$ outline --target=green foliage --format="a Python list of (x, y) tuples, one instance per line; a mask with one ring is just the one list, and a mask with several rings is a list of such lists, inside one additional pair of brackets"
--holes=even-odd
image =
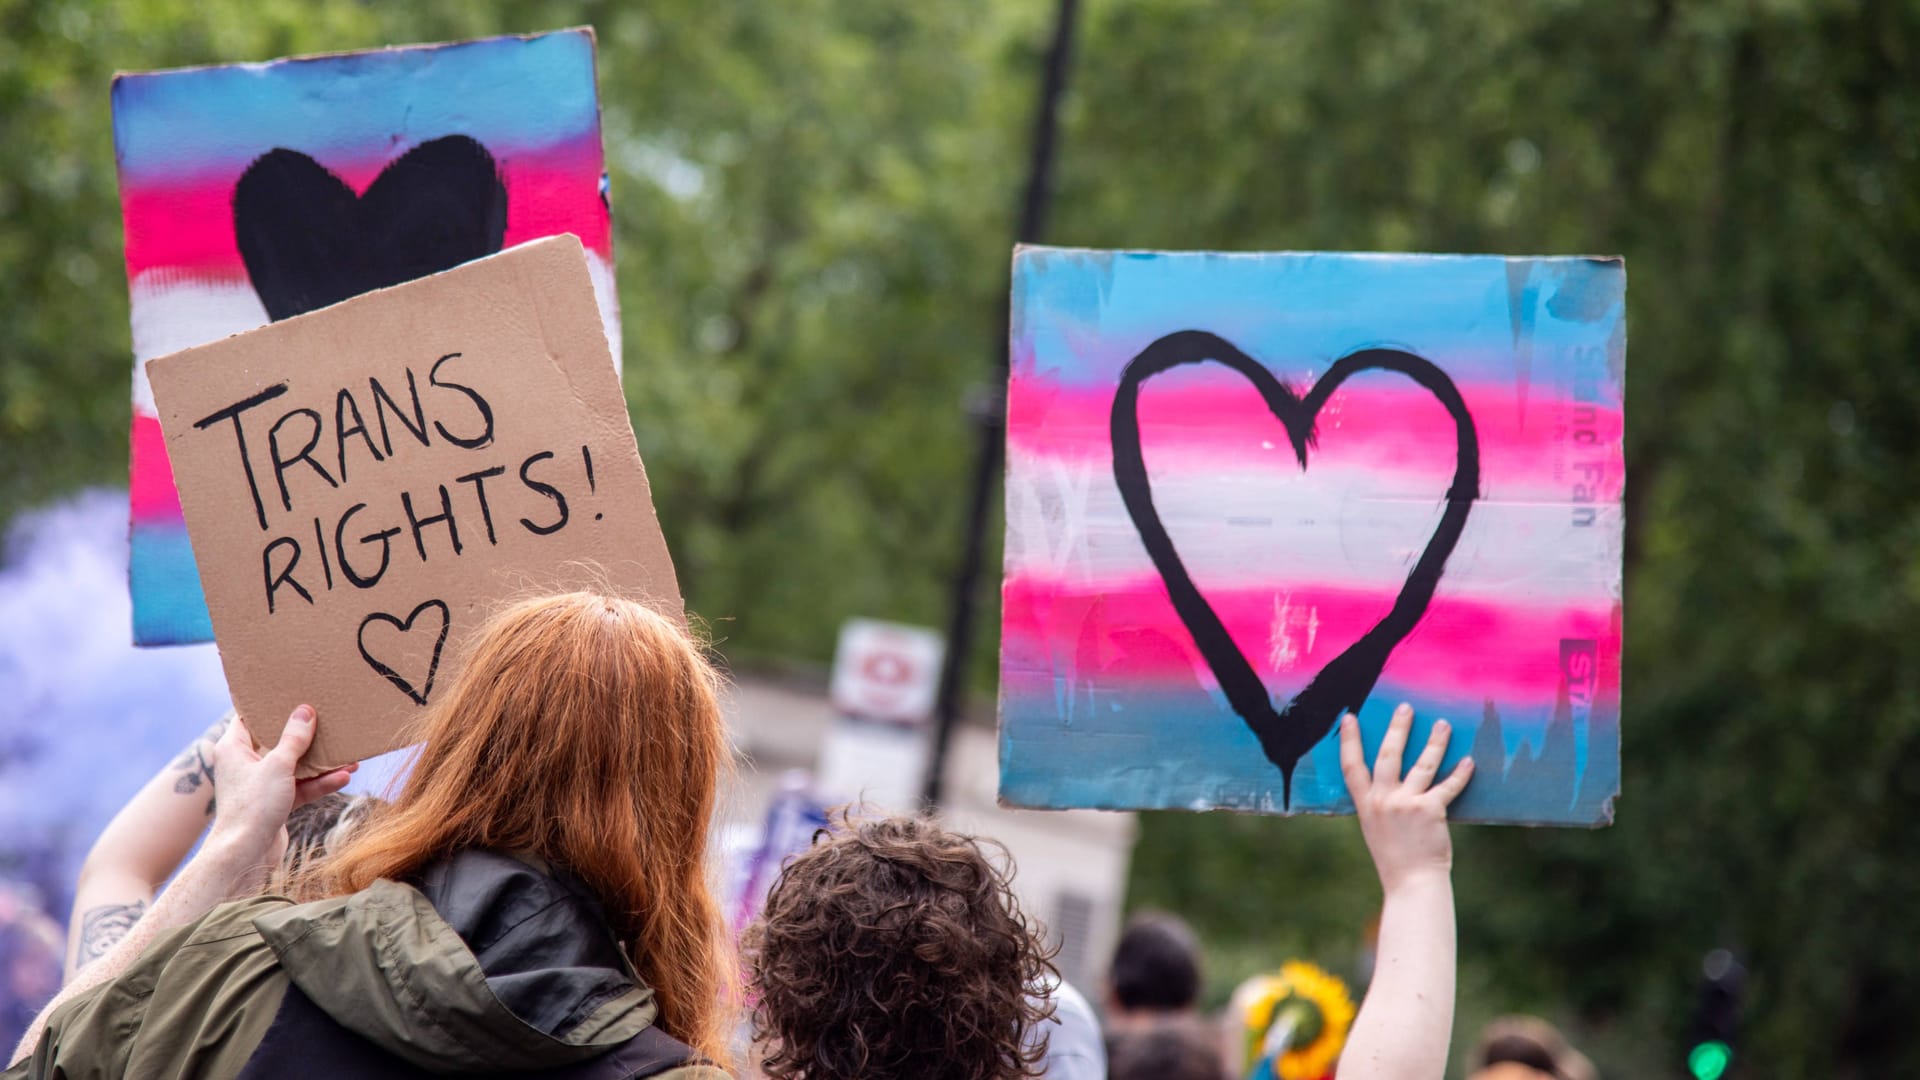
[[(1920, 96), (1911, 75), (1920, 45), (1920, 11), (1895, 3), (1469, 5), (1411, 2), (1360, 5), (1332, 2), (1262, 5), (1112, 3), (1094, 8), (1069, 133), (1058, 240), (1093, 245), (1625, 253), (1630, 277), (1630, 494), (1624, 793), (1617, 827), (1597, 834), (1460, 829), (1458, 848), (1465, 1014), (1515, 1008), (1574, 1013), (1619, 1074), (1675, 1073), (1700, 955), (1719, 943), (1744, 950), (1752, 967), (1747, 1059), (1778, 1075), (1888, 1076), (1920, 1070), (1906, 1020), (1920, 1003), (1920, 960), (1901, 943), (1920, 885), (1911, 820), (1920, 800), (1915, 544), (1920, 512), (1913, 494), (1920, 373), (1907, 359), (1920, 343)], [(1239, 825), (1212, 839), (1184, 820), (1148, 820), (1142, 850), (1173, 844), (1197, 861), (1246, 844)], [(1295, 840), (1293, 823), (1270, 823), (1261, 852), (1276, 863)], [(1194, 915), (1236, 933), (1237, 906), (1205, 903)], [(1137, 890), (1157, 900), (1172, 886), (1142, 875)]]
[(1004, 30), (966, 5), (821, 4), (695, 4), (609, 11), (600, 26), (608, 143), (615, 176), (630, 399), (641, 447), (689, 595), (729, 641), (730, 654), (827, 658), (839, 620), (859, 611), (941, 622), (972, 440), (963, 404), (990, 368), (994, 296), (1003, 287), (1026, 87), (1001, 81)]
[(1131, 907), (1173, 911), (1197, 922), (1206, 949), (1203, 1002), (1209, 1008), (1223, 1007), (1236, 985), (1252, 975), (1275, 970), (1284, 959), (1308, 959), (1343, 977), (1352, 978), (1371, 911), (1372, 869), (1356, 823), (1352, 818), (1302, 818), (1285, 821), (1226, 813), (1195, 814), (1157, 813), (1143, 816), (1143, 834), (1132, 863)]
[(638, 438), (687, 593), (736, 657), (826, 658), (840, 619), (855, 611), (940, 623), (972, 441), (965, 405), (990, 369), (1026, 120), (1028, 81), (1007, 50), (1037, 25), (1020, 4), (979, 11), (960, 5), (704, 2), (362, 6), (342, 2), (58, 3), (0, 0), (0, 111), (10, 155), (0, 194), (0, 470), (0, 518), (81, 483), (122, 482), (125, 467), (129, 355), (107, 88), (112, 72), (594, 24), (599, 36), (604, 136), (612, 182), (629, 401)]
[[(1743, 1060), (1780, 1075), (1920, 1074), (1905, 1018), (1920, 1010), (1920, 953), (1906, 946), (1905, 913), (1920, 903), (1920, 666), (1916, 661), (1920, 366), (1920, 9), (1892, 0), (1552, 0), (1523, 6), (1412, 0), (1086, 0), (1064, 121), (1052, 241), (1103, 246), (1625, 253), (1631, 277), (1626, 789), (1617, 827), (1598, 833), (1460, 830), (1463, 1030), (1495, 1011), (1522, 1007), (1571, 1022), (1616, 1074), (1675, 1074), (1699, 955), (1722, 943), (1742, 950), (1754, 974)], [(124, 477), (128, 340), (107, 100), (110, 72), (593, 23), (599, 32), (630, 405), (692, 607), (712, 619), (734, 657), (825, 659), (837, 621), (853, 612), (940, 621), (972, 448), (964, 406), (989, 367), (1048, 5), (716, 1), (379, 5), (287, 0), (0, 1), (0, 517), (81, 484)], [(1211, 940), (1220, 987), (1252, 967), (1303, 953), (1345, 969), (1375, 889), (1351, 823), (1157, 815), (1145, 819), (1133, 895), (1187, 913)], [(982, 635), (975, 669), (990, 671), (992, 635)]]

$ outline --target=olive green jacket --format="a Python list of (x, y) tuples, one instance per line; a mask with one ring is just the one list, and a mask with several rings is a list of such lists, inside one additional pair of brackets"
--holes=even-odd
[(556, 1068), (555, 1077), (725, 1080), (727, 1076), (654, 1028), (654, 993), (637, 979), (584, 888), (515, 859), (489, 852), (464, 852), (429, 869), (418, 886), (382, 880), (357, 894), (301, 905), (279, 897), (257, 897), (222, 905), (194, 924), (163, 934), (121, 976), (64, 1005), (52, 1017), (34, 1056), (5, 1073), (6, 1080), (101, 1077), (249, 1079), (272, 1076), (504, 1075)]

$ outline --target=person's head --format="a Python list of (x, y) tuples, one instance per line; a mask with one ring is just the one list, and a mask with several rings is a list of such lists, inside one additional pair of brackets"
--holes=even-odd
[(1544, 1020), (1529, 1016), (1507, 1016), (1487, 1024), (1471, 1059), (1472, 1080), (1597, 1080), (1599, 1074), (1589, 1059), (1572, 1047), (1558, 1030)]
[(289, 815), (287, 821), (288, 843), (279, 864), (268, 879), (267, 892), (281, 892), (296, 888), (296, 882), (311, 868), (316, 871), (329, 850), (340, 846), (353, 830), (386, 802), (377, 796), (366, 794), (350, 795), (344, 792), (334, 792), (297, 807)]
[(1030, 1037), (1034, 1026), (1052, 1015), (1045, 995), (1057, 976), (1037, 928), (1024, 916), (1010, 888), (1010, 869), (989, 857), (979, 840), (913, 817), (857, 821), (844, 817), (784, 868), (745, 942), (757, 1001), (754, 1030), (766, 1053), (761, 1068), (773, 1080), (1001, 1080), (1038, 1075), (1047, 1041)]
[(1125, 1022), (1143, 1014), (1156, 1017), (1162, 1014), (1190, 1012), (1196, 1008), (1201, 985), (1199, 946), (1193, 931), (1177, 916), (1160, 912), (1143, 912), (1131, 918), (1124, 928), (1114, 953), (1108, 984), (1108, 1019)]
[(707, 839), (720, 771), (729, 755), (720, 707), (720, 677), (680, 623), (629, 600), (582, 592), (525, 601), (508, 607), (477, 631), (456, 678), (422, 714), (412, 772), (396, 799), (330, 851), (316, 875), (320, 891), (337, 895), (366, 888), (378, 878), (407, 880), (441, 857), (472, 848), (531, 853), (577, 876), (601, 901), (613, 932), (657, 998), (663, 1031), (723, 1061), (730, 968), (726, 927), (708, 885)]
[(1169, 1017), (1114, 1033), (1107, 1046), (1109, 1080), (1225, 1080), (1227, 1072), (1219, 1052), (1217, 1033), (1194, 1017)]

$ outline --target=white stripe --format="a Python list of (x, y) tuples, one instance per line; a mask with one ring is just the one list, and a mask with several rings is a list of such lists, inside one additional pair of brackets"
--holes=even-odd
[[(1418, 558), (1441, 517), (1443, 476), (1420, 494), (1404, 490), (1416, 477), (1327, 468), (1301, 474), (1275, 470), (1232, 470), (1155, 478), (1155, 508), (1191, 576), (1203, 587), (1297, 587), (1310, 583), (1380, 586), (1400, 581)], [(1502, 599), (1617, 600), (1620, 596), (1623, 511), (1620, 504), (1501, 499), (1496, 494), (1476, 501), (1444, 575), (1447, 592)], [(1082, 588), (1157, 575), (1109, 472), (1104, 469), (1054, 458), (1017, 459), (1008, 474), (1005, 564), (1007, 575), (1027, 575)]]
[(148, 360), (256, 328), (268, 322), (263, 305), (250, 285), (183, 280), (166, 270), (146, 270), (131, 285), (131, 326), (134, 355), (133, 398), (135, 407), (149, 414), (157, 414), (144, 366)]
[(586, 252), (589, 271), (616, 371), (623, 370), (622, 335), (618, 294), (612, 264), (590, 249)]
[[(250, 284), (186, 279), (168, 268), (143, 271), (130, 288), (132, 341), (134, 354), (132, 395), (135, 408), (149, 415), (157, 414), (144, 366), (149, 360), (257, 328), (268, 321), (264, 307)], [(618, 298), (611, 264), (590, 249), (587, 260), (597, 306), (603, 319), (616, 369), (622, 362)]]

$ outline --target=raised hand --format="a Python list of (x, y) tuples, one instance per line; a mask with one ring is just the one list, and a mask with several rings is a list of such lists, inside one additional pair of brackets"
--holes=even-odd
[(1341, 765), (1384, 890), (1374, 975), (1337, 1068), (1342, 1080), (1442, 1080), (1452, 1028), (1455, 982), (1455, 932), (1450, 874), (1452, 853), (1446, 818), (1448, 807), (1472, 778), (1473, 762), (1465, 759), (1443, 782), (1433, 783), (1452, 731), (1445, 721), (1436, 722), (1427, 745), (1403, 778), (1401, 765), (1413, 718), (1411, 706), (1402, 703), (1394, 713), (1371, 772), (1366, 766), (1356, 719), (1350, 714), (1341, 719)]
[(355, 766), (349, 765), (306, 779), (296, 778), (297, 765), (314, 738), (317, 720), (311, 706), (300, 705), (291, 714), (276, 746), (263, 754), (256, 749), (243, 719), (236, 718), (214, 745), (212, 770), (217, 779), (217, 806), (208, 844), (223, 848), (236, 864), (265, 869), (277, 864), (287, 844), (286, 819), (293, 808), (345, 787)]
[(1463, 790), (1473, 774), (1473, 759), (1462, 760), (1444, 781), (1433, 783), (1450, 738), (1451, 727), (1444, 719), (1435, 723), (1426, 746), (1405, 775), (1401, 775), (1403, 755), (1413, 721), (1412, 707), (1403, 703), (1394, 712), (1371, 772), (1366, 767), (1356, 718), (1349, 714), (1341, 718), (1341, 768), (1384, 889), (1391, 891), (1410, 877), (1433, 872), (1444, 877), (1450, 872), (1452, 858), (1446, 808)]

